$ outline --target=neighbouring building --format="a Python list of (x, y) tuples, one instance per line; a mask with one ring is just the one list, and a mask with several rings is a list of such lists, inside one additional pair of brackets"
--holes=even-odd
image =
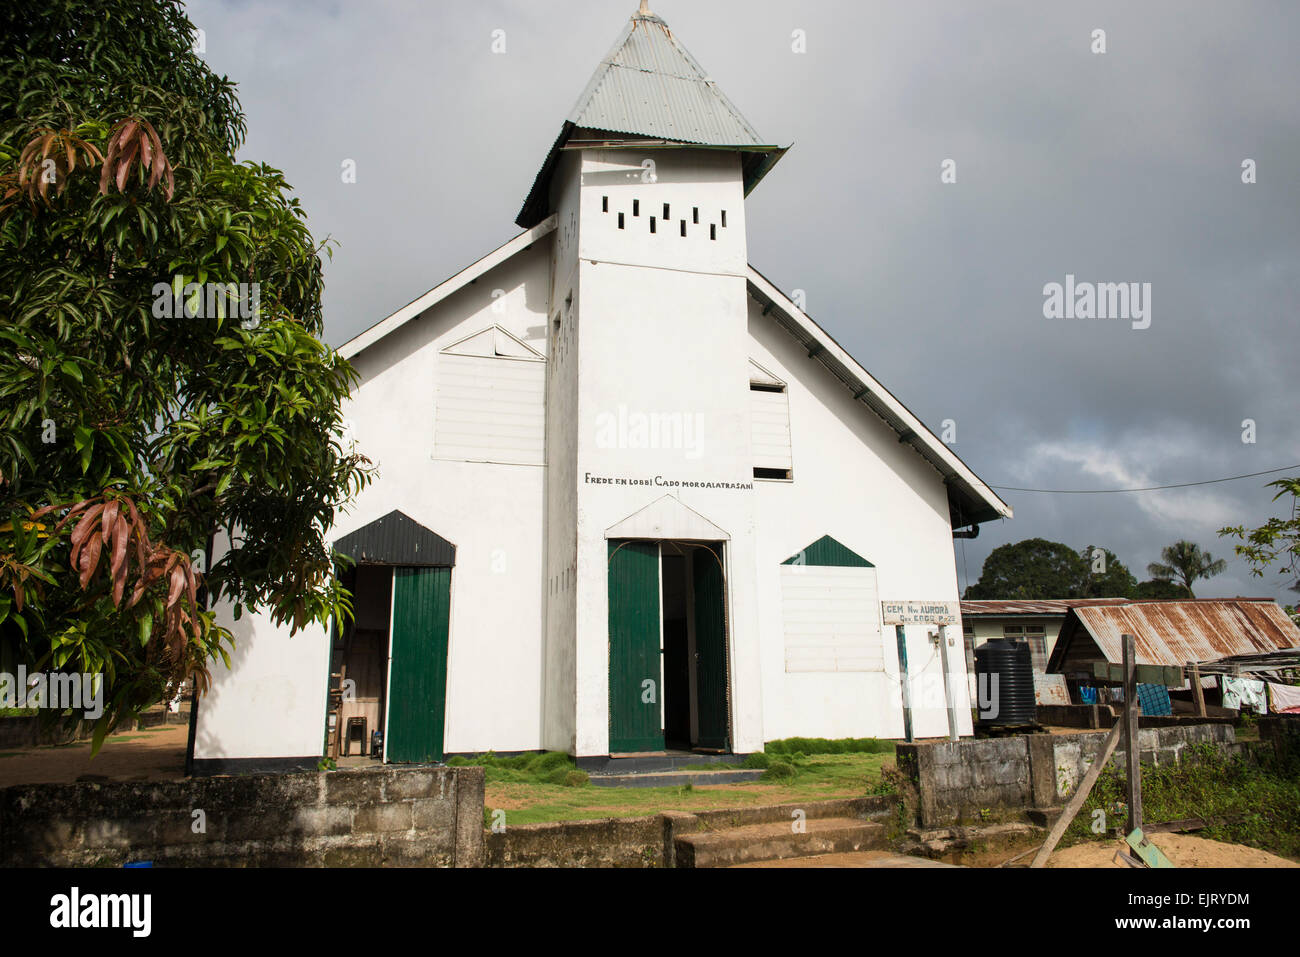
[[(1136, 664), (1178, 667), (1245, 656), (1254, 656), (1300, 647), (1300, 628), (1272, 598), (1137, 600), (1117, 604), (1070, 607), (1048, 662), (1048, 672), (1065, 675), (1072, 700), (1079, 701), (1078, 687), (1115, 684), (1096, 680), (1093, 670), (1096, 663), (1123, 664), (1122, 634), (1134, 635)], [(1217, 678), (1202, 682), (1213, 686)], [(1185, 680), (1184, 690), (1191, 688)]]
[(1128, 598), (1095, 598), (1090, 599), (1034, 600), (964, 600), (960, 603), (967, 670), (973, 673), (974, 649), (990, 639), (1004, 639), (1027, 642), (1031, 648), (1034, 670), (1046, 674), (1047, 664), (1069, 610), (1073, 607), (1101, 606), (1128, 603)]
[[(262, 614), (220, 615), (239, 638), (231, 663), (199, 706), (193, 757), (198, 771), (314, 764), (322, 754), (356, 750), (379, 730), (388, 761), (430, 761), (455, 753), (561, 750), (593, 767), (615, 755), (675, 750), (746, 753), (786, 736), (903, 736), (899, 659), (894, 629), (881, 626), (881, 599), (958, 601), (953, 535), (1013, 513), (957, 456), (747, 259), (746, 198), (786, 151), (759, 136), (657, 15), (634, 14), (560, 129), (517, 218), (520, 235), (340, 347), (361, 375), (347, 408), (358, 448), (377, 464), (380, 475), (330, 533), (336, 551), (354, 558), (355, 622), (332, 633), (317, 627), (291, 637)], [(906, 627), (918, 737), (948, 733), (938, 652), (923, 626)], [(962, 657), (953, 654), (961, 732), (972, 733)]]

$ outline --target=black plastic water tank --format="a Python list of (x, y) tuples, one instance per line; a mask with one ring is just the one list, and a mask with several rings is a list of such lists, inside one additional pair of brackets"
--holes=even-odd
[(974, 653), (977, 690), (977, 709), (978, 723), (987, 726), (1015, 726), (1037, 724), (1031, 648), (1028, 643), (999, 639), (993, 639), (977, 647)]

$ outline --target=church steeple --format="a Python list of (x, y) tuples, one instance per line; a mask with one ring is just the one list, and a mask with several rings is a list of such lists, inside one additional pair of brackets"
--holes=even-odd
[(648, 0), (644, 0), (595, 72), (570, 113), (517, 218), (518, 225), (526, 229), (542, 221), (550, 212), (549, 186), (561, 150), (572, 141), (620, 145), (659, 141), (719, 149), (729, 147), (742, 153), (746, 196), (786, 150), (766, 143), (674, 35), (664, 20), (650, 11)]

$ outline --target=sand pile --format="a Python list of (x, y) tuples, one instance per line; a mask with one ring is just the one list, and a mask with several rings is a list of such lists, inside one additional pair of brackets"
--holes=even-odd
[[(1219, 842), (1191, 835), (1175, 834), (1156, 834), (1150, 836), (1151, 841), (1179, 868), (1298, 868), (1300, 864), (1261, 850), (1240, 845)], [(1132, 854), (1124, 840), (1083, 843), (1054, 853), (1049, 860), (1047, 867), (1128, 867), (1123, 863), (1114, 860), (1116, 850), (1123, 849)]]

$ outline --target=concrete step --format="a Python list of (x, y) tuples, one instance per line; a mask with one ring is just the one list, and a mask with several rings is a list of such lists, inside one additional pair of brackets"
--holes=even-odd
[(714, 770), (711, 766), (704, 769), (691, 769), (662, 772), (647, 772), (620, 774), (591, 774), (588, 779), (592, 785), (602, 787), (629, 787), (638, 788), (682, 786), (689, 783), (695, 786), (717, 785), (758, 780), (763, 773), (763, 769), (736, 769)]
[(796, 810), (807, 820), (828, 818), (875, 819), (879, 816), (888, 816), (893, 810), (892, 799), (869, 797), (860, 798), (808, 801), (779, 805), (720, 808), (693, 812), (704, 830), (719, 830), (750, 825), (783, 822), (788, 825), (797, 817)]
[(884, 848), (886, 844), (884, 825), (856, 818), (813, 818), (802, 821), (803, 832), (795, 832), (792, 820), (679, 835), (674, 841), (676, 867), (720, 867), (759, 861), (780, 860), (824, 854), (850, 852)]
[(739, 766), (745, 759), (746, 755), (675, 751), (662, 752), (618, 753), (609, 756), (587, 757), (579, 756), (576, 760), (577, 768), (593, 775), (647, 772), (661, 772), (688, 769), (722, 769)]

